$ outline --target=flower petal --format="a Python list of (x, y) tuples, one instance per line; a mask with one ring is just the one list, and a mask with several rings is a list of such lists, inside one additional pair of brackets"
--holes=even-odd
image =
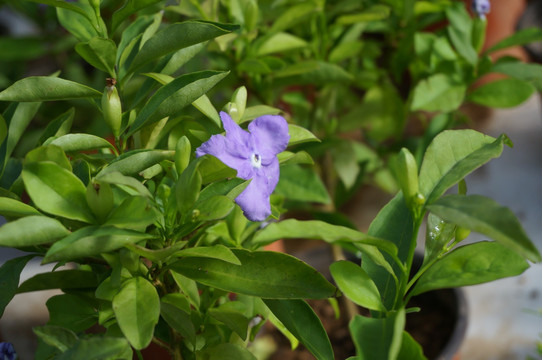
[(243, 192), (235, 199), (236, 203), (240, 206), (247, 218), (252, 221), (264, 221), (271, 213), (270, 201), (269, 194), (265, 191), (268, 182), (263, 172), (258, 172), (253, 178), (251, 182)]
[(220, 116), (226, 133), (226, 137), (228, 141), (229, 149), (232, 153), (239, 152), (238, 156), (248, 158), (252, 152), (252, 147), (251, 134), (241, 128), (228, 114), (224, 112), (220, 112)]
[(280, 174), (280, 168), (278, 158), (274, 157), (269, 163), (269, 164), (264, 166), (263, 165), (259, 172), (264, 174), (266, 181), (265, 189), (262, 189), (266, 194), (271, 195), (275, 188), (279, 180)]
[(235, 145), (225, 137), (222, 135), (213, 135), (211, 138), (196, 149), (196, 156), (199, 157), (206, 154), (213, 155), (229, 167), (237, 171), (237, 176), (246, 180), (251, 178), (254, 172), (249, 159), (241, 157), (238, 155), (237, 151), (232, 151), (232, 148), (235, 149)]
[(288, 125), (286, 121), (282, 116), (274, 115), (265, 115), (255, 119), (249, 124), (248, 129), (253, 137), (254, 145), (258, 152), (262, 157), (263, 163), (267, 163), (279, 153), (286, 149), (290, 136), (288, 132)]

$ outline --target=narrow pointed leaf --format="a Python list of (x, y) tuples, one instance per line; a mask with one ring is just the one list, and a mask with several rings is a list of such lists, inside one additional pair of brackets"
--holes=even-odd
[(63, 289), (67, 290), (72, 289), (84, 289), (95, 288), (98, 284), (96, 274), (90, 271), (76, 270), (57, 270), (57, 271), (45, 273), (40, 273), (25, 281), (19, 286), (17, 293), (22, 293), (36, 291), (55, 289)]
[(333, 360), (334, 356), (330, 341), (324, 328), (320, 320), (309, 305), (304, 300), (276, 300), (266, 299), (264, 301), (271, 311), (298, 340), (319, 360)]
[(467, 100), (485, 106), (499, 108), (508, 108), (517, 106), (521, 104), (531, 97), (535, 92), (535, 87), (531, 84), (529, 82), (513, 78), (506, 78), (487, 83), (475, 89), (468, 95)]
[(92, 88), (72, 81), (54, 77), (42, 76), (36, 76), (32, 77), (28, 77), (18, 81), (0, 93), (0, 101), (35, 102), (73, 99), (86, 98), (101, 97), (102, 93)]
[(240, 261), (242, 265), (235, 265), (221, 260), (206, 258), (198, 258), (192, 257), (182, 259), (170, 265), (172, 270), (203, 284), (228, 291), (265, 298), (325, 298), (333, 296), (336, 290), (334, 286), (327, 282), (321, 274), (306, 264), (288, 255), (280, 253), (263, 251), (250, 252), (246, 250), (232, 249), (233, 253)]
[(213, 246), (205, 246), (189, 248), (176, 252), (174, 256), (181, 257), (188, 257), (209, 258), (221, 260), (235, 265), (241, 265), (241, 263), (232, 250), (228, 248), (223, 245), (218, 244)]
[(484, 234), (494, 240), (499, 242), (530, 260), (535, 262), (542, 261), (541, 255), (526, 234), (519, 221), (511, 210), (498, 204), (494, 200), (478, 195), (448, 195), (438, 200), (429, 207), (430, 211), (449, 223)]
[(7, 261), (0, 267), (0, 284), (0, 316), (1, 318), (6, 307), (16, 294), (19, 283), (20, 275), (26, 265), (35, 255), (27, 255), (27, 256), (15, 258)]
[(36, 209), (20, 201), (13, 199), (5, 197), (0, 197), (0, 215), (10, 217), (21, 217), (31, 215), (40, 215), (40, 212)]
[(75, 49), (82, 58), (94, 67), (107, 73), (112, 77), (116, 77), (115, 65), (117, 48), (115, 43), (112, 40), (98, 37), (94, 37), (87, 42), (83, 42), (76, 45)]
[(7, 223), (0, 227), (0, 246), (13, 247), (23, 247), (44, 244), (53, 242), (58, 239), (67, 236), (69, 232), (58, 220), (43, 216), (27, 216), (20, 219)]
[(111, 31), (114, 32), (117, 28), (124, 20), (138, 11), (161, 1), (162, 0), (130, 0), (125, 2), (124, 6), (119, 9), (113, 14), (112, 18), (112, 22)]
[(134, 150), (136, 151), (126, 153), (120, 156), (99, 172), (96, 176), (96, 178), (100, 178), (107, 174), (109, 174), (117, 172), (123, 175), (135, 175), (148, 168), (165, 160), (172, 160), (174, 155), (174, 151), (160, 150)]
[(112, 144), (106, 140), (100, 137), (94, 135), (86, 134), (67, 134), (59, 137), (50, 142), (49, 144), (58, 146), (66, 152), (72, 152), (92, 150), (96, 149), (105, 148), (113, 148)]
[(411, 294), (415, 295), (432, 290), (443, 288), (449, 288), (480, 284), (506, 277), (515, 276), (524, 272), (530, 266), (523, 257), (497, 242), (489, 242), (485, 241), (471, 244), (460, 247), (454, 250), (435, 263), (421, 276)]

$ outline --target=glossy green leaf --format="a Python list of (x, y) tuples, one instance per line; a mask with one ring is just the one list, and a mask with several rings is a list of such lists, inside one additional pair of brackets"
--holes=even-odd
[(47, 324), (64, 327), (74, 332), (80, 332), (87, 329), (96, 323), (98, 314), (92, 303), (84, 297), (73, 294), (64, 294), (54, 296), (48, 299), (46, 304), (50, 315), (49, 323)]
[(172, 246), (161, 249), (153, 250), (149, 249), (145, 247), (133, 244), (124, 245), (129, 249), (134, 252), (152, 261), (157, 262), (162, 261), (175, 254), (186, 245), (187, 241), (179, 241)]
[(505, 134), (496, 139), (473, 130), (454, 130), (452, 131), (444, 131), (435, 137), (427, 149), (421, 167), (419, 177), (419, 184), (420, 192), (426, 197), (426, 203), (430, 204), (439, 198), (448, 189), (473, 171), (493, 158), (500, 156), (504, 144), (511, 144)]
[(240, 261), (234, 253), (228, 248), (223, 245), (218, 244), (213, 246), (206, 246), (194, 247), (181, 250), (176, 252), (175, 256), (182, 257), (190, 257), (209, 258), (216, 259), (236, 265), (241, 265)]
[(535, 27), (519, 30), (515, 32), (511, 35), (505, 38), (498, 42), (486, 51), (486, 53), (490, 53), (506, 48), (521, 45), (523, 45), (534, 42), (542, 41), (542, 29)]
[(271, 311), (298, 340), (319, 360), (333, 360), (334, 356), (330, 341), (324, 328), (320, 320), (309, 305), (304, 300), (276, 300), (266, 299), (264, 301)]
[(320, 141), (313, 133), (306, 129), (300, 126), (292, 124), (288, 124), (289, 133), (290, 137), (288, 145), (290, 146), (306, 142), (316, 141)]
[(162, 301), (160, 304), (160, 313), (163, 318), (171, 328), (178, 332), (189, 341), (193, 347), (196, 342), (196, 330), (192, 321), (189, 314), (180, 308), (176, 306), (169, 302)]
[(230, 263), (216, 259), (191, 257), (182, 259), (170, 265), (172, 270), (203, 284), (228, 291), (266, 298), (325, 298), (333, 296), (337, 289), (324, 279), (322, 275), (306, 264), (286, 254), (262, 251), (250, 252), (246, 250), (231, 249), (242, 264), (234, 266)]
[(241, 339), (246, 340), (249, 328), (250, 319), (245, 316), (240, 308), (235, 305), (243, 305), (239, 302), (228, 302), (223, 304), (216, 308), (209, 309), (209, 315), (224, 324), (229, 328), (234, 331), (239, 335)]
[(49, 139), (53, 137), (59, 137), (68, 134), (71, 129), (75, 112), (75, 109), (72, 107), (67, 111), (63, 113), (49, 123), (40, 137), (39, 142), (40, 144), (44, 144)]
[(542, 260), (541, 255), (526, 234), (519, 221), (510, 209), (499, 205), (494, 200), (478, 195), (448, 195), (438, 200), (428, 207), (430, 211), (448, 222), (467, 229), (481, 233), (499, 242), (532, 261), (537, 262)]
[(89, 16), (83, 9), (75, 4), (62, 0), (26, 0), (33, 2), (52, 6), (66, 9), (80, 14), (88, 18)]
[(96, 176), (97, 179), (101, 179), (104, 175), (118, 172), (124, 175), (135, 175), (148, 168), (165, 160), (173, 160), (174, 155), (174, 151), (164, 150), (133, 150), (135, 151), (125, 153), (117, 158), (99, 172)]
[(430, 213), (427, 219), (425, 247), (424, 263), (428, 263), (438, 257), (445, 246), (447, 246), (454, 237), (456, 229), (456, 225), (448, 223), (432, 213)]
[(455, 82), (449, 77), (443, 74), (436, 74), (418, 83), (414, 89), (411, 108), (414, 110), (437, 111), (447, 112), (455, 110), (462, 104), (467, 89), (465, 85)]
[(459, 247), (446, 255), (430, 267), (419, 279), (412, 291), (412, 295), (416, 295), (425, 292), (436, 289), (458, 287), (478, 284), (495, 280), (506, 277), (515, 276), (524, 272), (530, 266), (523, 257), (512, 251), (507, 247), (495, 242), (479, 242)]
[(89, 87), (72, 81), (54, 77), (42, 76), (35, 76), (25, 78), (16, 82), (0, 93), (0, 101), (34, 102), (86, 98), (101, 97), (102, 93)]
[(286, 164), (290, 165), (295, 164), (314, 165), (314, 161), (312, 157), (308, 153), (304, 151), (300, 151), (295, 153), (287, 151), (283, 151), (277, 155), (280, 164)]
[(136, 12), (159, 2), (161, 0), (127, 0), (124, 5), (113, 14), (112, 19), (111, 31), (114, 32), (121, 23), (127, 18), (132, 15)]
[(226, 165), (221, 162), (218, 158), (209, 155), (202, 157), (202, 161), (198, 168), (199, 171), (202, 177), (202, 184), (214, 183), (214, 182), (235, 177), (237, 173), (236, 170), (230, 168)]
[(111, 226), (90, 226), (79, 229), (63, 239), (53, 244), (46, 254), (44, 260), (45, 263), (63, 260), (72, 260), (76, 259), (108, 252), (118, 249), (128, 244), (132, 244), (152, 237), (152, 234), (142, 233), (136, 231), (118, 228)]
[(402, 340), (401, 347), (398, 357), (398, 359), (421, 360), (427, 360), (423, 352), (422, 346), (411, 336), (408, 332), (404, 331)]
[(374, 283), (367, 274), (360, 266), (348, 261), (339, 261), (331, 264), (330, 269), (332, 275), (338, 287), (343, 293), (345, 295), (356, 304), (371, 310), (375, 310), (385, 312), (386, 310), (382, 303), (378, 289)]
[(204, 94), (193, 102), (192, 105), (197, 109), (203, 114), (214, 122), (217, 126), (221, 127), (222, 126), (219, 114), (211, 102), (207, 95)]
[(84, 12), (85, 14), (68, 10), (62, 7), (57, 7), (56, 12), (58, 20), (61, 26), (80, 41), (84, 42), (88, 41), (94, 37), (102, 35), (100, 28), (96, 22), (100, 20), (103, 25), (103, 20), (100, 18), (95, 18), (94, 11), (88, 1), (81, 1), (76, 3)]
[(13, 247), (23, 247), (50, 243), (69, 234), (69, 232), (58, 220), (43, 216), (27, 216), (17, 220), (9, 222), (0, 227), (0, 246)]
[(206, 349), (202, 352), (200, 354), (202, 360), (216, 360), (225, 359), (248, 360), (255, 360), (257, 359), (249, 350), (242, 346), (238, 344), (232, 343), (223, 343)]
[(282, 195), (291, 200), (328, 204), (331, 200), (322, 181), (313, 169), (302, 167), (298, 165), (287, 165), (281, 167), (281, 175), (275, 191), (276, 194)]
[(133, 229), (143, 229), (147, 226), (153, 224), (158, 218), (160, 214), (147, 197), (139, 196), (132, 196), (127, 198), (112, 211), (106, 220), (105, 224), (112, 225), (120, 228)]
[(94, 222), (94, 218), (86, 201), (86, 186), (72, 173), (53, 162), (36, 162), (24, 164), (22, 175), (26, 190), (34, 203), (39, 209), (54, 215), (90, 223)]
[(35, 275), (31, 278), (23, 282), (18, 288), (17, 293), (22, 293), (36, 291), (55, 289), (63, 289), (67, 290), (72, 289), (86, 289), (95, 288), (98, 284), (97, 277), (93, 272), (80, 270), (58, 270), (53, 272), (42, 273)]
[(204, 158), (200, 158), (195, 161), (192, 161), (181, 175), (174, 189), (175, 189), (176, 206), (180, 213), (184, 215), (197, 201), (201, 188), (202, 182), (202, 178), (198, 168)]
[(48, 144), (54, 145), (59, 147), (66, 152), (72, 152), (92, 150), (96, 149), (105, 148), (113, 148), (113, 146), (106, 140), (100, 137), (94, 135), (86, 134), (72, 134), (67, 134), (59, 137), (53, 140)]
[(90, 337), (86, 338), (80, 339), (71, 348), (56, 358), (59, 360), (68, 360), (72, 359), (85, 360), (112, 359), (131, 359), (132, 352), (129, 344), (124, 338), (106, 337)]
[(229, 72), (207, 71), (201, 71), (182, 75), (159, 89), (148, 101), (138, 114), (128, 133), (130, 135), (145, 125), (151, 124), (159, 120), (169, 116), (176, 116), (183, 108), (197, 100), (226, 76)]
[(59, 326), (49, 325), (39, 326), (33, 327), (33, 332), (37, 335), (39, 339), (47, 344), (52, 346), (58, 349), (62, 352), (64, 352), (70, 348), (78, 341), (78, 337), (73, 331), (63, 327)]
[(507, 78), (494, 81), (483, 85), (475, 89), (468, 95), (467, 100), (478, 104), (494, 108), (505, 108), (514, 107), (520, 105), (534, 94), (535, 90), (534, 86), (525, 81), (512, 78)]
[(231, 25), (195, 20), (172, 24), (157, 33), (146, 42), (137, 54), (131, 65), (131, 69), (135, 70), (147, 63), (177, 50), (209, 40), (221, 35), (229, 33), (238, 29), (238, 25)]
[(107, 73), (112, 77), (116, 78), (115, 64), (117, 48), (115, 43), (112, 40), (99, 37), (94, 37), (87, 42), (78, 43), (75, 47), (76, 52), (86, 61), (94, 67)]
[(405, 311), (402, 309), (383, 318), (371, 318), (358, 315), (352, 319), (349, 326), (351, 335), (357, 350), (357, 355), (359, 360), (370, 360), (374, 359), (391, 360), (396, 359), (400, 351), (405, 323)]
[(526, 63), (518, 61), (519, 62), (504, 62), (495, 64), (491, 69), (492, 73), (493, 72), (501, 73), (520, 80), (526, 81), (532, 84), (538, 91), (542, 90), (542, 65), (533, 63)]
[(153, 196), (146, 187), (140, 182), (134, 178), (129, 176), (124, 175), (118, 171), (110, 171), (103, 175), (101, 175), (99, 181), (102, 182), (117, 185), (122, 187), (126, 187), (132, 189), (140, 195), (150, 198)]
[(0, 269), (0, 290), (0, 317), (2, 316), (6, 307), (16, 294), (19, 283), (20, 275), (26, 265), (35, 255), (28, 255), (21, 257), (11, 259), (3, 263)]
[(280, 111), (282, 110), (265, 105), (257, 105), (249, 107), (246, 108), (240, 121), (240, 123), (246, 122), (247, 121), (252, 120), (260, 116), (267, 115), (278, 115), (282, 112)]
[[(20, 217), (32, 215), (40, 215), (40, 212), (36, 209), (20, 201), (13, 199), (5, 197), (0, 197), (0, 215), (7, 217)], [(0, 243), (2, 243), (1, 239)]]
[(124, 335), (133, 347), (138, 350), (147, 347), (151, 341), (154, 333), (154, 327), (158, 322), (160, 314), (160, 300), (157, 291), (151, 283), (142, 277), (135, 277), (126, 281), (119, 292), (113, 299), (113, 309), (119, 325)]
[(193, 280), (183, 276), (175, 272), (171, 272), (173, 278), (175, 282), (179, 287), (182, 293), (186, 295), (192, 305), (197, 309), (199, 309), (200, 303), (200, 297), (198, 288), (197, 283)]
[(231, 198), (226, 196), (218, 195), (219, 196), (214, 196), (209, 199), (197, 203), (194, 208), (193, 217), (193, 221), (209, 221), (222, 219), (228, 215), (233, 209), (235, 205)]
[(308, 46), (308, 43), (303, 39), (285, 32), (281, 32), (274, 34), (265, 40), (257, 49), (257, 56), (262, 56), (277, 53), (283, 52)]
[(71, 172), (72, 168), (70, 161), (63, 150), (60, 147), (52, 145), (45, 145), (34, 149), (27, 153), (25, 157), (25, 163), (41, 162), (46, 161), (55, 163), (61, 167)]

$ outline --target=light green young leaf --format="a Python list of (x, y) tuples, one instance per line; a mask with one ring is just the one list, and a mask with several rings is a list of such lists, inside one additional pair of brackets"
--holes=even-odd
[(319, 10), (317, 6), (312, 2), (304, 2), (289, 7), (284, 11), (281, 14), (273, 23), (272, 28), (268, 31), (271, 33), (275, 33), (286, 30), (290, 28), (295, 25), (299, 24), (306, 18), (313, 13)]
[(205, 201), (201, 201), (196, 204), (194, 208), (193, 217), (193, 221), (209, 221), (222, 219), (228, 215), (232, 211), (234, 207), (234, 202), (229, 197), (221, 195), (216, 195)]
[(159, 320), (160, 312), (160, 301), (158, 293), (152, 284), (142, 277), (134, 277), (124, 282), (118, 294), (114, 297), (112, 302), (114, 312), (121, 330), (126, 338), (135, 349), (139, 350), (147, 347), (150, 343), (154, 334), (154, 329)]
[(533, 63), (526, 63), (518, 61), (519, 62), (508, 62), (498, 63), (494, 65), (491, 69), (492, 72), (495, 72), (505, 74), (511, 77), (531, 83), (538, 91), (542, 90), (542, 65)]
[(114, 12), (112, 18), (111, 33), (113, 33), (117, 28), (124, 20), (138, 11), (161, 1), (162, 0), (127, 0), (121, 8)]
[(313, 133), (306, 129), (300, 126), (292, 124), (288, 124), (289, 133), (290, 137), (288, 145), (290, 146), (306, 142), (316, 141), (320, 141)]
[(107, 183), (116, 185), (121, 187), (126, 187), (134, 190), (140, 195), (144, 196), (148, 198), (152, 198), (152, 195), (148, 189), (140, 182), (134, 178), (129, 176), (125, 176), (118, 171), (112, 171), (102, 175), (101, 174), (99, 181)]
[(533, 262), (537, 262), (542, 260), (541, 255), (526, 234), (519, 221), (510, 209), (499, 205), (494, 200), (478, 195), (449, 195), (441, 198), (428, 207), (431, 212), (448, 222), (467, 229), (481, 233), (504, 245)]
[(204, 246), (188, 248), (178, 251), (175, 254), (176, 257), (189, 257), (208, 258), (221, 260), (229, 263), (235, 265), (241, 265), (240, 261), (230, 249), (223, 245), (218, 244), (213, 246)]
[(507, 247), (495, 242), (489, 242), (485, 241), (471, 244), (460, 247), (454, 250), (432, 265), (419, 279), (412, 291), (412, 295), (416, 295), (425, 292), (436, 289), (458, 287), (478, 284), (495, 280), (506, 277), (515, 276), (524, 272), (530, 266), (523, 257), (512, 251)]
[(102, 177), (109, 174), (117, 172), (123, 175), (135, 175), (144, 170), (164, 160), (173, 160), (174, 151), (162, 150), (133, 150), (135, 151), (125, 153), (113, 161), (96, 175), (96, 178), (101, 180)]
[(414, 110), (437, 111), (447, 112), (455, 110), (461, 105), (465, 96), (466, 86), (455, 82), (449, 77), (443, 74), (436, 74), (418, 83), (414, 89), (411, 108)]
[(285, 32), (281, 32), (274, 34), (268, 38), (258, 47), (256, 52), (257, 56), (262, 56), (271, 54), (276, 53), (283, 52), (308, 46), (308, 43), (303, 39)]
[(48, 145), (55, 145), (59, 147), (66, 152), (74, 152), (91, 150), (103, 148), (108, 148), (113, 149), (113, 145), (106, 140), (100, 137), (94, 135), (88, 134), (77, 134), (73, 133), (61, 136), (51, 141)]
[(447, 29), (450, 39), (459, 54), (471, 65), (475, 65), (478, 59), (476, 51), (472, 44), (472, 20), (465, 8), (464, 4), (459, 3), (455, 3), (446, 9), (446, 16), (450, 23)]
[(337, 24), (345, 25), (349, 25), (359, 23), (364, 23), (388, 19), (390, 15), (390, 7), (386, 5), (382, 4), (377, 4), (370, 7), (362, 12), (350, 14), (339, 16), (337, 20), (336, 19)]
[(40, 215), (39, 211), (33, 207), (22, 202), (17, 200), (5, 197), (0, 197), (0, 215), (7, 217), (22, 217), (32, 215)]
[(514, 107), (519, 105), (531, 97), (535, 91), (534, 86), (528, 82), (513, 78), (507, 78), (494, 81), (483, 85), (475, 89), (468, 95), (467, 100), (478, 104), (494, 108), (505, 108)]
[(304, 300), (279, 300), (265, 299), (264, 301), (271, 311), (298, 340), (319, 360), (333, 360), (334, 356), (330, 341), (324, 328), (320, 320), (309, 305)]
[(171, 270), (206, 285), (233, 292), (265, 298), (283, 299), (316, 298), (325, 298), (333, 296), (336, 290), (334, 286), (325, 280), (323, 276), (306, 264), (288, 255), (282, 253), (262, 251), (251, 252), (239, 249), (232, 249), (233, 253), (240, 261), (242, 265), (236, 265), (220, 260), (208, 258), (185, 258), (170, 265)]
[(356, 304), (371, 310), (385, 312), (386, 310), (382, 303), (378, 289), (368, 275), (360, 266), (348, 261), (339, 261), (331, 264), (330, 269), (332, 275), (339, 289), (351, 300)]
[(44, 76), (33, 76), (22, 79), (16, 82), (0, 93), (0, 101), (35, 102), (74, 99), (84, 98), (101, 97), (102, 93), (96, 90), (81, 84), (72, 81), (54, 77)]
[(402, 340), (401, 347), (398, 357), (398, 359), (421, 360), (427, 360), (423, 352), (422, 346), (411, 336), (408, 332), (404, 331)]
[(11, 247), (23, 247), (44, 244), (53, 242), (58, 239), (67, 236), (69, 232), (60, 222), (55, 219), (43, 216), (27, 216), (20, 219), (4, 224), (0, 229), (0, 246)]

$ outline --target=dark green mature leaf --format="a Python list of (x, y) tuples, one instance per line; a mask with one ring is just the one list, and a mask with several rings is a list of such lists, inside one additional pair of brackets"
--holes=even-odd
[(13, 247), (23, 247), (50, 243), (69, 234), (69, 232), (60, 222), (55, 219), (43, 216), (27, 216), (17, 220), (7, 223), (0, 227), (0, 246)]
[(313, 169), (309, 168), (305, 168), (298, 165), (286, 165), (281, 167), (281, 175), (279, 181), (275, 190), (276, 194), (282, 195), (291, 200), (328, 204), (331, 200), (323, 183)]
[(59, 360), (68, 360), (72, 359), (85, 360), (117, 359), (124, 359), (122, 360), (132, 359), (132, 352), (128, 342), (124, 338), (104, 337), (88, 337), (90, 338), (79, 339), (72, 347), (57, 358)]
[(96, 149), (105, 148), (109, 148), (113, 149), (113, 146), (106, 140), (100, 137), (94, 135), (86, 134), (80, 133), (82, 134), (67, 134), (59, 137), (51, 141), (48, 145), (55, 145), (59, 147), (66, 152), (72, 152), (92, 150)]
[(148, 101), (138, 114), (128, 133), (129, 136), (134, 133), (142, 127), (153, 123), (168, 116), (172, 117), (178, 115), (181, 110), (195, 101), (203, 95), (225, 77), (230, 72), (208, 71), (203, 71), (183, 75), (160, 88)]
[(242, 265), (233, 265), (227, 262), (215, 259), (189, 257), (180, 260), (170, 265), (172, 270), (206, 285), (233, 292), (267, 298), (281, 299), (286, 298), (325, 298), (333, 296), (336, 290), (334, 286), (327, 282), (322, 275), (308, 265), (293, 257), (281, 253), (262, 251), (250, 252), (246, 250), (232, 249), (233, 253), (240, 261)]
[(146, 42), (136, 56), (131, 65), (131, 69), (135, 70), (147, 63), (153, 60), (183, 48), (203, 42), (239, 29), (238, 25), (223, 24), (197, 20), (192, 20), (173, 24), (158, 32)]
[(486, 49), (486, 53), (489, 53), (506, 48), (519, 45), (524, 45), (533, 42), (542, 41), (542, 29), (533, 27), (517, 31), (511, 35), (500, 41), (487, 50)]
[(126, 281), (119, 292), (113, 299), (113, 309), (120, 328), (127, 339), (134, 348), (139, 350), (148, 346), (152, 339), (154, 332), (154, 327), (158, 322), (160, 314), (160, 300), (157, 291), (151, 283), (142, 277), (135, 277)]
[(530, 266), (523, 257), (497, 242), (479, 242), (460, 247), (447, 254), (428, 269), (419, 279), (412, 291), (412, 295), (415, 295), (432, 290), (443, 288), (448, 288), (472, 285), (483, 283), (506, 277), (515, 276), (524, 272)]
[(62, 0), (26, 0), (37, 3), (44, 4), (60, 8), (63, 8), (80, 14), (86, 17), (87, 18), (89, 18), (89, 15), (80, 7), (75, 4)]
[(124, 5), (113, 14), (112, 19), (111, 32), (113, 33), (117, 28), (124, 20), (138, 11), (161, 1), (162, 0), (127, 0)]
[(412, 110), (438, 111), (447, 112), (455, 110), (462, 104), (467, 89), (464, 84), (456, 83), (449, 77), (443, 74), (436, 74), (418, 83), (414, 89), (412, 102), (411, 106)]
[(75, 110), (73, 107), (68, 110), (60, 115), (49, 123), (41, 135), (38, 144), (44, 144), (50, 137), (59, 137), (68, 134), (70, 130), (73, 123), (74, 113), (75, 115)]
[(495, 64), (491, 69), (492, 72), (502, 73), (514, 78), (525, 81), (529, 82), (534, 85), (537, 90), (542, 90), (542, 65), (533, 63), (526, 63), (518, 61), (519, 62), (504, 62)]
[(98, 21), (103, 25), (103, 19), (95, 17), (94, 10), (88, 1), (80, 1), (76, 3), (82, 10), (86, 12), (86, 17), (80, 13), (71, 11), (57, 6), (56, 12), (58, 20), (61, 26), (79, 40), (83, 42), (88, 41), (94, 37), (103, 35), (104, 25), (101, 30)]
[[(40, 215), (40, 212), (36, 209), (20, 201), (13, 199), (5, 197), (0, 197), (0, 215), (10, 217), (21, 217), (31, 215)], [(2, 242), (0, 239), (0, 243)]]
[(293, 26), (298, 24), (307, 17), (311, 14), (319, 10), (314, 3), (310, 2), (305, 2), (290, 6), (284, 11), (281, 14), (275, 21), (274, 21), (269, 33), (274, 33), (282, 31), (288, 29)]
[(44, 211), (58, 216), (90, 223), (94, 223), (94, 218), (86, 200), (86, 187), (73, 173), (53, 162), (31, 162), (24, 165), (22, 173), (22, 177), (27, 191), (30, 197), (36, 206)]
[(428, 207), (431, 212), (437, 215), (446, 221), (461, 227), (481, 233), (495, 240), (512, 249), (526, 258), (535, 262), (542, 260), (541, 255), (526, 234), (519, 221), (510, 209), (499, 205), (494, 200), (478, 195), (448, 195), (438, 200)]
[(264, 301), (271, 311), (298, 340), (319, 360), (333, 360), (334, 356), (330, 341), (324, 328), (320, 320), (309, 305), (304, 300), (276, 300), (266, 299)]
[(149, 198), (141, 196), (132, 196), (127, 198), (112, 211), (106, 220), (105, 224), (112, 225), (120, 228), (142, 230), (147, 226), (154, 223), (160, 215), (158, 211), (153, 205)]
[(512, 78), (505, 79), (502, 79), (482, 85), (474, 90), (468, 95), (467, 100), (478, 104), (496, 108), (503, 108), (514, 107), (519, 105), (531, 97), (535, 91), (534, 86), (528, 82)]
[(170, 326), (176, 331), (180, 333), (184, 337), (194, 346), (196, 339), (196, 330), (192, 321), (189, 314), (180, 308), (171, 303), (162, 301), (160, 304), (160, 311), (161, 315), (168, 324)]
[(92, 303), (88, 299), (78, 295), (70, 294), (64, 294), (51, 297), (46, 303), (50, 316), (48, 324), (58, 326), (64, 327), (74, 332), (80, 332), (87, 329), (96, 323), (98, 315), (96, 310)]
[(358, 315), (351, 321), (349, 326), (356, 349), (359, 360), (370, 360), (375, 359), (390, 360), (397, 359), (401, 346), (405, 321), (405, 311), (402, 309), (384, 318), (370, 318)]
[(113, 226), (89, 226), (78, 230), (61, 240), (53, 244), (46, 254), (44, 260), (45, 263), (63, 260), (73, 260), (79, 258), (96, 255), (118, 249), (128, 244), (132, 244), (152, 237), (152, 235), (131, 230), (117, 228)]
[(52, 272), (38, 274), (27, 280), (20, 285), (17, 291), (19, 293), (55, 289), (76, 289), (95, 288), (98, 284), (96, 274), (90, 271), (78, 270), (59, 270)]
[(50, 325), (46, 325), (44, 326), (37, 326), (32, 329), (34, 333), (38, 336), (38, 338), (47, 344), (52, 346), (58, 349), (62, 352), (64, 352), (74, 345), (78, 340), (78, 336), (71, 330), (60, 326)]
[(358, 305), (371, 310), (375, 310), (385, 312), (386, 310), (383, 304), (377, 287), (367, 274), (360, 266), (348, 261), (339, 261), (331, 264), (330, 269), (332, 275), (339, 289), (351, 300)]
[(200, 355), (202, 360), (216, 360), (225, 359), (248, 360), (254, 360), (258, 359), (248, 350), (240, 345), (232, 343), (223, 343), (206, 349)]
[(190, 162), (188, 166), (180, 177), (174, 188), (175, 192), (176, 206), (180, 213), (184, 215), (197, 201), (201, 188), (202, 182), (202, 178), (198, 168), (204, 159), (205, 158), (199, 158), (194, 161)]
[(102, 93), (92, 88), (72, 81), (54, 77), (42, 76), (34, 76), (25, 78), (16, 82), (0, 93), (0, 101), (35, 102), (72, 99), (85, 98), (101, 97)]
[(228, 302), (221, 305), (215, 308), (210, 309), (208, 313), (215, 319), (226, 325), (229, 328), (237, 333), (241, 338), (246, 341), (249, 328), (250, 319), (243, 313), (244, 307), (240, 302), (236, 301), (234, 302)]
[(94, 67), (107, 73), (112, 77), (116, 78), (115, 64), (117, 48), (115, 43), (112, 40), (99, 37), (94, 37), (87, 42), (78, 43), (75, 47), (75, 49), (82, 58)]
[(0, 268), (0, 316), (1, 318), (6, 307), (16, 294), (21, 273), (28, 261), (34, 257), (34, 255), (29, 255), (16, 258), (6, 261)]
[(213, 246), (206, 246), (194, 247), (181, 250), (175, 253), (175, 256), (180, 257), (188, 257), (209, 258), (216, 259), (236, 265), (241, 265), (241, 263), (232, 250), (223, 245), (218, 244)]
[(173, 160), (175, 151), (163, 150), (133, 150), (135, 151), (125, 153), (117, 158), (99, 172), (96, 176), (97, 180), (106, 175), (117, 172), (123, 175), (135, 175), (148, 168), (165, 160)]
[(419, 177), (419, 186), (421, 194), (425, 196), (427, 204), (430, 204), (436, 200), (449, 188), (455, 184), (477, 168), (489, 161), (490, 159), (498, 157), (502, 152), (504, 144), (511, 145), (509, 140), (504, 134), (496, 139), (473, 130), (454, 130), (452, 131), (444, 131), (435, 137), (427, 149), (421, 167)]

